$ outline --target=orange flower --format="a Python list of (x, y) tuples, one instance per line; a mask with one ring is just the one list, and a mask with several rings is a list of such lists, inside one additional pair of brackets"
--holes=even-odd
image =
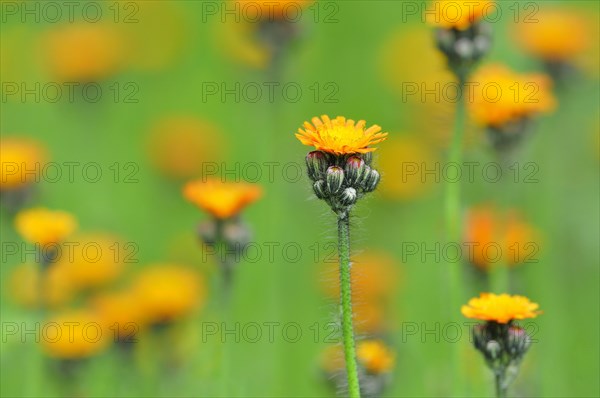
[(55, 316), (46, 322), (43, 327), (44, 333), (42, 340), (42, 344), (44, 349), (49, 356), (60, 359), (79, 359), (92, 356), (100, 352), (108, 346), (111, 340), (110, 330), (103, 328), (101, 319), (94, 312), (87, 310), (72, 310)]
[(372, 374), (378, 374), (390, 372), (393, 367), (395, 362), (393, 353), (389, 349), (381, 340), (364, 340), (357, 344), (356, 354), (358, 360), (367, 371)]
[(358, 121), (357, 123), (353, 120), (340, 116), (332, 120), (325, 114), (321, 118), (315, 117), (312, 120), (312, 124), (308, 122), (303, 123), (305, 130), (300, 128), (295, 136), (305, 145), (310, 146), (314, 146), (316, 149), (336, 155), (341, 155), (359, 153), (367, 153), (377, 150), (369, 145), (374, 145), (383, 141), (387, 138), (388, 133), (381, 133), (381, 127), (374, 125), (365, 129), (366, 122), (363, 120)]
[[(503, 260), (506, 265), (514, 265), (525, 261), (536, 252), (536, 231), (529, 225), (523, 221), (517, 212), (511, 211), (504, 215), (498, 213), (490, 207), (471, 208), (466, 217), (464, 242), (468, 243), (472, 250), (472, 263), (485, 271), (491, 266), (491, 260)], [(496, 247), (499, 253), (494, 252), (492, 246)]]
[(44, 38), (44, 48), (46, 52), (46, 60), (53, 75), (63, 81), (92, 82), (100, 80), (118, 71), (124, 62), (123, 38), (117, 32), (113, 26), (96, 23), (74, 23), (50, 30)]
[(214, 162), (222, 158), (221, 154), (222, 150), (221, 134), (217, 127), (206, 121), (188, 116), (178, 116), (162, 119), (152, 130), (149, 142), (149, 152), (152, 161), (157, 168), (169, 177), (178, 178), (191, 178), (201, 174), (204, 165), (208, 162)]
[(144, 314), (140, 302), (132, 291), (125, 291), (118, 293), (107, 293), (97, 296), (92, 299), (92, 305), (99, 315), (106, 328), (113, 330), (114, 334), (125, 341), (131, 341), (138, 332), (144, 327), (145, 323)]
[(556, 100), (551, 91), (552, 80), (547, 76), (542, 74), (518, 74), (501, 65), (489, 65), (478, 70), (472, 79), (475, 87), (472, 92), (474, 96), (469, 100), (470, 110), (475, 121), (481, 125), (499, 127), (505, 124), (536, 115), (540, 113), (552, 111), (556, 105)]
[(304, 8), (309, 4), (313, 3), (314, 0), (236, 0), (240, 8), (239, 9), (242, 14), (250, 21), (261, 20), (281, 20), (286, 18), (292, 18), (296, 19), (300, 8)]
[(18, 304), (26, 308), (38, 308), (41, 306), (47, 308), (59, 308), (65, 306), (74, 296), (74, 291), (69, 279), (63, 269), (53, 266), (49, 267), (41, 272), (38, 264), (20, 264), (12, 270), (8, 280), (8, 287), (12, 299)]
[(207, 179), (206, 181), (198, 180), (187, 183), (183, 190), (184, 197), (189, 201), (215, 217), (221, 219), (226, 219), (235, 216), (241, 212), (243, 208), (257, 200), (262, 194), (262, 190), (258, 185), (245, 183), (231, 183), (225, 182), (215, 179)]
[(426, 15), (427, 22), (438, 27), (446, 29), (452, 29), (465, 30), (488, 15), (495, 12), (494, 1), (490, 0), (469, 1), (455, 0), (436, 0), (432, 5), (428, 6), (427, 11), (434, 10), (434, 12), (428, 12)]
[(41, 144), (33, 140), (23, 138), (9, 137), (0, 139), (0, 190), (19, 188), (25, 184), (30, 183), (36, 180), (36, 174), (38, 177), (44, 164), (46, 156), (45, 150)]
[(487, 321), (494, 321), (498, 323), (506, 324), (513, 320), (520, 320), (530, 318), (535, 318), (542, 311), (538, 311), (539, 305), (530, 301), (527, 297), (516, 295), (512, 296), (507, 294), (502, 294), (498, 295), (491, 293), (481, 293), (479, 298), (473, 298), (469, 300), (468, 305), (462, 306), (461, 312), (466, 318), (477, 319)]
[(566, 8), (554, 8), (542, 9), (534, 15), (535, 21), (523, 21), (516, 26), (514, 38), (520, 46), (533, 55), (547, 61), (567, 61), (577, 56), (589, 48), (592, 43), (592, 28), (589, 20), (584, 14), (565, 7)]
[(43, 208), (34, 208), (32, 209), (24, 210), (18, 213), (15, 220), (15, 226), (17, 230), (25, 240), (31, 243), (43, 245), (60, 243), (77, 228), (77, 223), (74, 217), (69, 213), (62, 211), (53, 211)]
[(157, 264), (144, 269), (133, 284), (133, 293), (140, 306), (140, 314), (151, 323), (158, 323), (169, 322), (189, 314), (193, 310), (201, 305), (206, 293), (203, 279), (191, 269), (183, 266), (170, 264)]

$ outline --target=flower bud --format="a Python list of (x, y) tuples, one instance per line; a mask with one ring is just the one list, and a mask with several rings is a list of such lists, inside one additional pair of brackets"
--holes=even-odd
[(512, 359), (517, 359), (523, 356), (526, 352), (531, 344), (531, 339), (523, 328), (518, 326), (513, 325), (508, 328), (506, 339), (506, 349), (508, 353)]
[(344, 173), (343, 169), (337, 166), (330, 166), (327, 170), (326, 175), (327, 189), (334, 195), (338, 193), (342, 186), (344, 182)]
[(355, 184), (356, 182), (360, 181), (362, 177), (365, 170), (366, 165), (364, 160), (357, 156), (352, 156), (347, 159), (345, 167), (345, 173), (347, 184), (351, 186)]
[(356, 203), (357, 197), (357, 192), (355, 188), (349, 187), (344, 190), (341, 194), (339, 198), (340, 202), (343, 206), (350, 206)]
[(371, 169), (367, 175), (364, 181), (363, 186), (363, 190), (366, 192), (371, 192), (375, 190), (380, 180), (380, 173), (373, 169)]
[(238, 221), (239, 222), (229, 222), (224, 225), (223, 230), (223, 238), (227, 243), (231, 247), (233, 247), (239, 250), (242, 249), (248, 245), (251, 239), (251, 234), (248, 228), (242, 223)]
[(309, 178), (310, 178), (314, 181), (324, 177), (324, 174), (327, 169), (328, 165), (327, 155), (320, 151), (311, 151), (306, 157), (306, 161)]
[(502, 352), (502, 347), (498, 341), (494, 340), (491, 340), (486, 343), (484, 355), (489, 359), (493, 361), (497, 359), (501, 356)]
[(324, 180), (317, 180), (313, 185), (313, 190), (318, 199), (323, 199), (327, 197), (326, 189)]
[(373, 154), (372, 152), (369, 152), (362, 154), (362, 159), (364, 160), (365, 164), (369, 166), (372, 164), (373, 158)]
[(198, 235), (202, 241), (208, 245), (212, 245), (215, 244), (217, 238), (216, 235), (216, 228), (215, 221), (209, 220), (199, 224), (197, 229)]

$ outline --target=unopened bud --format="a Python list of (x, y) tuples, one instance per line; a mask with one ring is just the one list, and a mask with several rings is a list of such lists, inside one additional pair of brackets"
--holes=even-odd
[(209, 220), (203, 222), (199, 224), (197, 229), (198, 235), (202, 241), (208, 245), (215, 244), (217, 238), (216, 235), (216, 226), (214, 220)]
[(357, 156), (352, 156), (347, 159), (345, 167), (345, 174), (347, 183), (351, 186), (360, 181), (362, 177), (365, 170), (366, 165), (364, 160)]
[(517, 359), (524, 355), (528, 349), (531, 344), (531, 339), (523, 328), (518, 326), (510, 326), (508, 330), (506, 342), (506, 348), (508, 353), (513, 359)]
[(344, 173), (343, 169), (337, 166), (332, 166), (327, 169), (326, 176), (327, 187), (329, 191), (333, 194), (337, 194), (340, 190), (344, 182)]
[(357, 192), (355, 188), (349, 187), (344, 190), (341, 194), (339, 198), (340, 202), (343, 206), (350, 206), (356, 203), (357, 197)]
[(251, 239), (251, 235), (249, 229), (243, 224), (239, 222), (229, 222), (224, 225), (223, 230), (223, 238), (231, 247), (242, 248), (246, 247)]
[(372, 164), (373, 158), (373, 154), (372, 152), (369, 152), (362, 154), (362, 158), (366, 164), (366, 165), (370, 166)]
[(363, 186), (363, 190), (366, 192), (371, 192), (375, 190), (380, 180), (380, 173), (373, 169), (371, 169), (364, 180)]
[(472, 58), (475, 49), (474, 44), (472, 40), (467, 38), (459, 38), (454, 44), (454, 50), (458, 56), (464, 59), (468, 59)]
[(319, 179), (324, 178), (324, 174), (328, 166), (328, 162), (326, 154), (320, 151), (311, 151), (306, 157), (306, 161), (309, 178), (315, 181)]
[(317, 180), (313, 185), (313, 190), (318, 199), (323, 199), (327, 196), (325, 188), (325, 184), (324, 180)]
[(499, 342), (495, 340), (491, 340), (486, 343), (485, 347), (485, 351), (484, 353), (486, 357), (492, 360), (495, 360), (500, 357), (500, 356), (502, 352), (502, 348)]

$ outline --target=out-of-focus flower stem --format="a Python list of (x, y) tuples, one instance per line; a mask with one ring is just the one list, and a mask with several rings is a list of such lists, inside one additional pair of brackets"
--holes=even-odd
[(340, 284), (342, 315), (342, 323), (343, 341), (348, 384), (348, 393), (349, 397), (354, 398), (360, 397), (360, 392), (357, 367), (353, 326), (352, 298), (351, 291), (351, 272), (350, 253), (349, 214), (345, 212), (338, 217), (338, 246), (340, 266)]

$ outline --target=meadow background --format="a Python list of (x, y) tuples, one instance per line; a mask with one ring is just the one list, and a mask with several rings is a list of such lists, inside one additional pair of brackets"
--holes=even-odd
[[(29, 137), (42, 142), (52, 162), (98, 162), (104, 177), (92, 184), (76, 172), (74, 180), (40, 181), (32, 204), (69, 211), (77, 217), (80, 231), (107, 231), (135, 244), (137, 263), (126, 264), (123, 275), (105, 290), (124, 284), (151, 263), (181, 263), (197, 269), (208, 285), (206, 297), (196, 311), (173, 325), (166, 335), (140, 336), (133, 358), (124, 358), (115, 347), (109, 347), (88, 360), (76, 376), (78, 396), (334, 396), (319, 367), (336, 308), (335, 301), (325, 299), (320, 285), (337, 283), (325, 264), (336, 236), (334, 215), (313, 196), (307, 178), (295, 178), (308, 150), (293, 135), (304, 121), (321, 114), (341, 115), (381, 125), (391, 136), (376, 155), (384, 176), (379, 190), (359, 204), (354, 213), (353, 250), (358, 253), (383, 253), (394, 260), (395, 289), (386, 313), (387, 337), (397, 359), (385, 396), (447, 396), (451, 377), (448, 344), (463, 344), (468, 361), (469, 397), (492, 394), (491, 376), (479, 354), (468, 344), (468, 327), (462, 328), (462, 340), (449, 343), (442, 333), (447, 314), (443, 259), (405, 255), (406, 242), (433, 246), (444, 241), (443, 182), (430, 178), (393, 190), (384, 188), (402, 176), (393, 166), (405, 159), (442, 164), (452, 123), (452, 102), (403, 96), (402, 82), (435, 82), (440, 75), (429, 28), (419, 15), (409, 15), (402, 1), (318, 1), (296, 24), (299, 34), (284, 54), (278, 74), (268, 69), (255, 38), (231, 18), (209, 15), (203, 1), (140, 1), (135, 3), (135, 23), (114, 22), (108, 2), (100, 4), (106, 16), (101, 22), (121, 34), (126, 60), (99, 81), (104, 93), (96, 103), (81, 99), (52, 101), (7, 94), (7, 83), (57, 82), (47, 65), (48, 51), (57, 51), (45, 43), (52, 31), (70, 23), (66, 18), (53, 22), (3, 14), (1, 29), (1, 64), (2, 96), (0, 126), (2, 137)], [(599, 396), (599, 349), (599, 163), (598, 2), (588, 1), (543, 1), (539, 6), (567, 6), (588, 14), (595, 40), (577, 74), (554, 89), (559, 105), (552, 114), (541, 116), (520, 154), (519, 162), (538, 165), (534, 182), (491, 183), (477, 174), (474, 182), (462, 180), (464, 208), (498, 200), (509, 191), (510, 202), (539, 233), (537, 262), (514, 267), (515, 291), (539, 303), (544, 313), (535, 320), (535, 340), (513, 389), (514, 396)], [(198, 153), (241, 178), (254, 176), (247, 164), (259, 164), (264, 197), (243, 213), (263, 254), (255, 261), (242, 260), (237, 269), (229, 310), (224, 310), (219, 301), (219, 276), (213, 257), (203, 256), (195, 234), (197, 222), (207, 217), (182, 198), (181, 184), (195, 176), (170, 176), (157, 166), (157, 156), (176, 162), (187, 151), (170, 150), (168, 133), (154, 146), (151, 135), (162, 122), (174, 117), (196, 118), (207, 125)], [(11, 213), (2, 212), (1, 320), (2, 324), (0, 394), (5, 397), (66, 395), (63, 383), (30, 335), (6, 335), (8, 322), (33, 327), (37, 312), (25, 309), (12, 297), (11, 272), (24, 261), (22, 253), (7, 256), (5, 244), (22, 241), (14, 230)], [(542, 71), (544, 66), (518, 47), (511, 7), (524, 8), (532, 2), (503, 3), (504, 17), (494, 24), (494, 48), (484, 62), (501, 62), (518, 71)], [(277, 81), (302, 87), (302, 96), (295, 102), (275, 90), (275, 101), (268, 101), (266, 89), (261, 100), (207, 94), (207, 83), (233, 86)], [(465, 160), (483, 163), (495, 161), (480, 130), (469, 124)], [(223, 321), (228, 328), (255, 322), (261, 325), (262, 338), (256, 342), (224, 334)], [(133, 164), (133, 181), (115, 180), (110, 165)], [(476, 296), (485, 286), (473, 271), (463, 298)], [(177, 367), (165, 367), (161, 363), (164, 351), (177, 353)], [(282, 327), (291, 324), (302, 332), (298, 341), (286, 334)], [(419, 152), (384, 147), (401, 148), (417, 139)], [(269, 321), (277, 323), (273, 341), (267, 337)], [(281, 250), (287, 243), (302, 250), (299, 255)], [(217, 335), (206, 334), (206, 324), (218, 325)], [(266, 243), (275, 245), (274, 257), (269, 259)], [(110, 85), (120, 83), (117, 101)], [(416, 334), (406, 333), (408, 324), (418, 327)], [(267, 165), (275, 163), (272, 179)]]

